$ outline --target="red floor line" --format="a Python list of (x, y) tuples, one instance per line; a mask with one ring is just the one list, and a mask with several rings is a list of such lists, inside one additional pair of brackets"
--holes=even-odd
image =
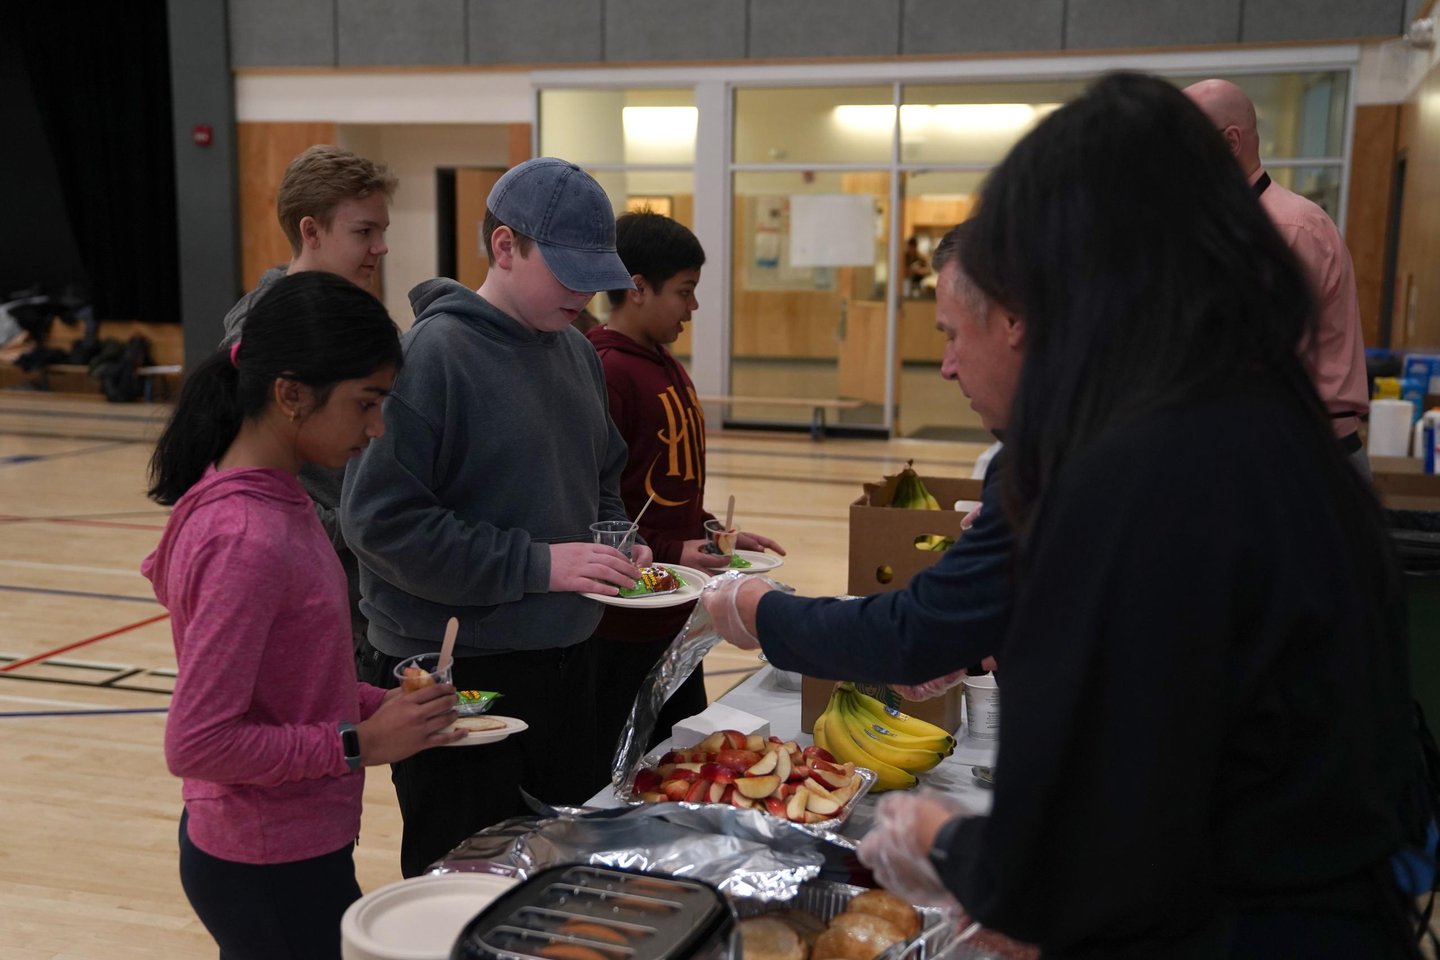
[(127, 632), (152, 623), (168, 618), (170, 614), (166, 613), (147, 618), (120, 628), (53, 649), (15, 662), (0, 668), (0, 672), (10, 672), (25, 666), (92, 643)]

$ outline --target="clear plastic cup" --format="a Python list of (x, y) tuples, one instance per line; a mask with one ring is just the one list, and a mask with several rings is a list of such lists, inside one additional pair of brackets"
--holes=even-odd
[(632, 553), (635, 542), (636, 526), (629, 521), (606, 520), (590, 524), (593, 542), (613, 547), (620, 551), (628, 559), (632, 559)]
[(393, 671), (399, 685), (408, 692), (436, 684), (447, 684), (452, 682), (452, 664), (448, 664), (443, 671), (438, 671), (440, 654), (437, 652), (418, 655), (407, 659), (396, 665)]
[(715, 519), (705, 521), (705, 527), (710, 552), (727, 557), (733, 555), (739, 531), (738, 527), (734, 526), (726, 529), (722, 521)]

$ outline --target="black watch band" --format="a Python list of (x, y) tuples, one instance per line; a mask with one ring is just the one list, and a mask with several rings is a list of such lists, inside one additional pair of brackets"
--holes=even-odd
[(343, 721), (336, 724), (347, 766), (352, 770), (358, 770), (362, 765), (360, 741), (357, 728), (355, 724)]

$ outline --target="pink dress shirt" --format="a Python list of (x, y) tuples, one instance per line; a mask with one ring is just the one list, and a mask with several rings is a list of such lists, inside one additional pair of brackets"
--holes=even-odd
[[(1318, 312), (1315, 339), (1301, 349), (1317, 391), (1331, 415), (1336, 437), (1345, 437), (1358, 429), (1361, 416), (1369, 412), (1369, 393), (1361, 324), (1352, 261), (1338, 228), (1322, 208), (1273, 181), (1258, 199), (1302, 265), (1313, 288)], [(1250, 179), (1253, 185), (1264, 171), (1260, 167)]]

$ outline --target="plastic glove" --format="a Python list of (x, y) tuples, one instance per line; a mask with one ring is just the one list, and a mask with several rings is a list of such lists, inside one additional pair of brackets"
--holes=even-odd
[(891, 688), (907, 699), (913, 701), (921, 701), (937, 697), (961, 683), (967, 675), (965, 669), (915, 685), (890, 684)]
[(756, 610), (760, 597), (775, 587), (768, 580), (742, 574), (733, 571), (711, 580), (703, 589), (700, 600), (720, 635), (727, 641), (741, 649), (754, 650), (760, 646), (755, 627)]
[(929, 858), (929, 851), (935, 836), (944, 823), (957, 816), (972, 816), (975, 812), (957, 799), (927, 788), (916, 791), (888, 793), (879, 799), (871, 828), (861, 842), (858, 851), (859, 860), (871, 869), (880, 885), (900, 898), (915, 904), (944, 910), (958, 915), (963, 912), (962, 906), (944, 885)]

